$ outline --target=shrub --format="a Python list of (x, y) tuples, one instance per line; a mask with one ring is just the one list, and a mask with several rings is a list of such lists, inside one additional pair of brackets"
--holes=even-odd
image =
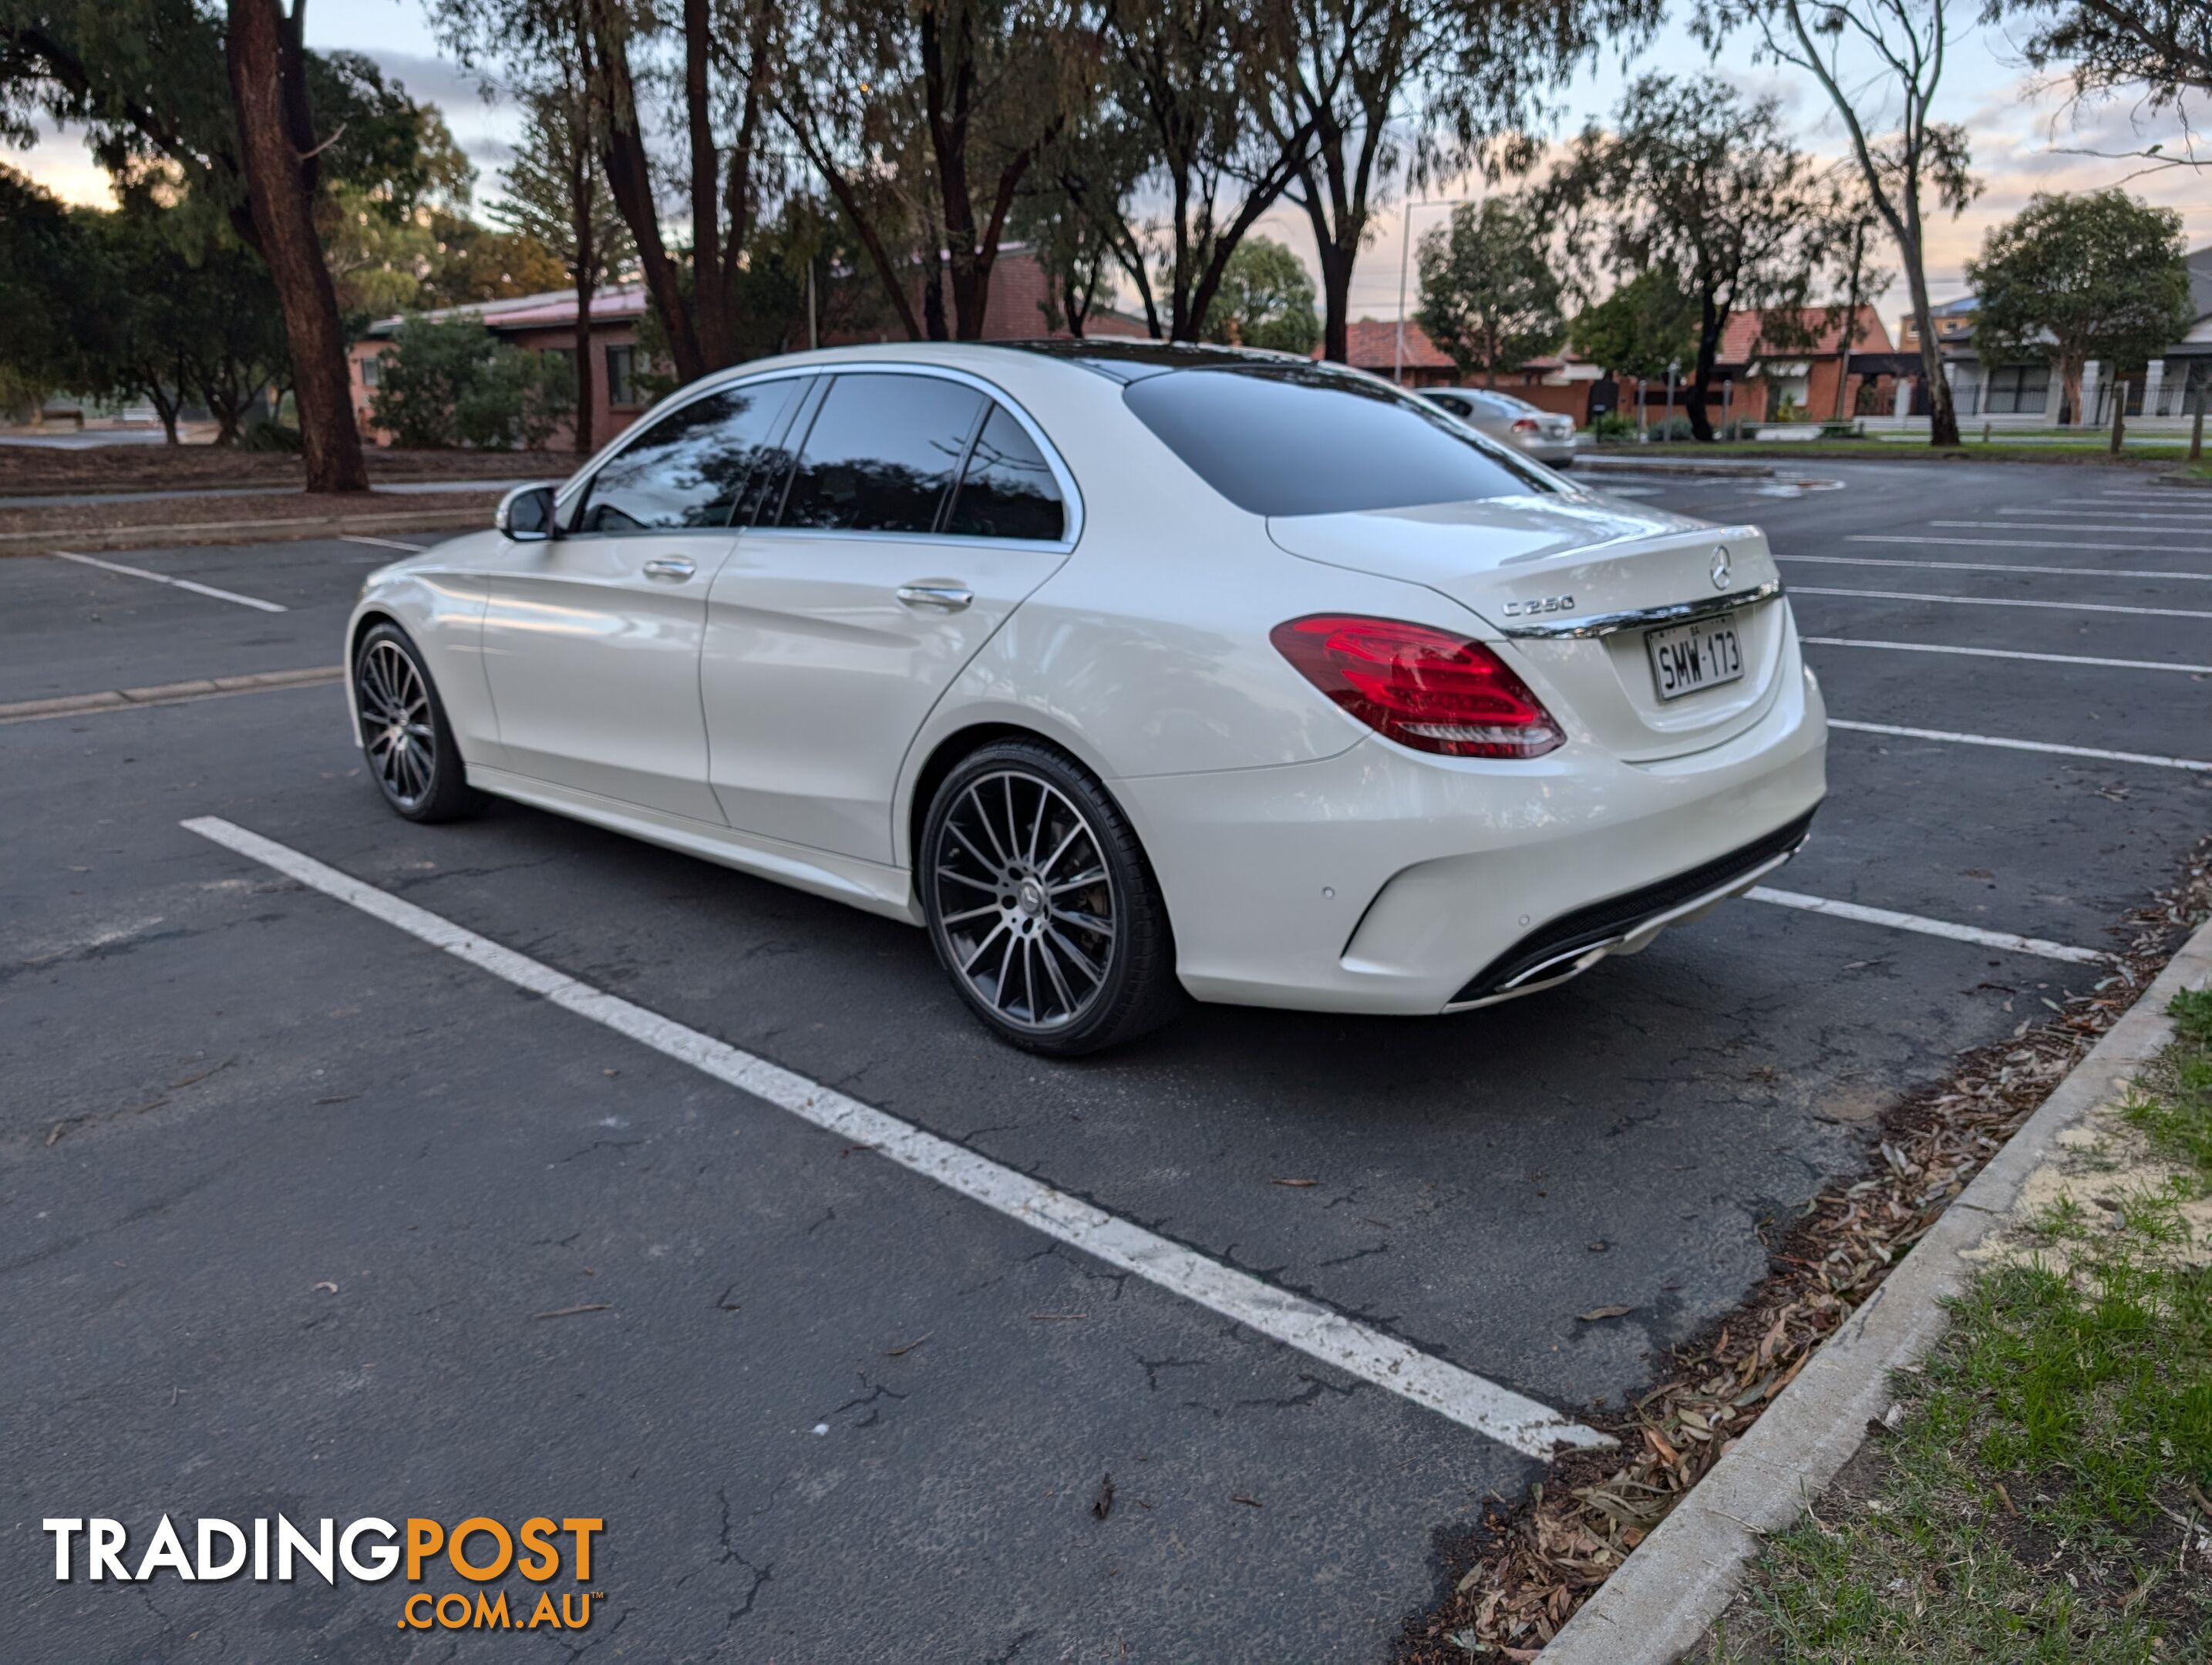
[(473, 316), (438, 322), (415, 316), (403, 322), (381, 366), (380, 383), (370, 402), (373, 418), (404, 448), (435, 448), (464, 446), (490, 449), (541, 448), (573, 404), (573, 383), (563, 358), (523, 350), (499, 341)]
[(1638, 430), (1633, 417), (1616, 410), (1601, 413), (1594, 419), (1591, 425), (1594, 436), (1601, 441), (1632, 439)]

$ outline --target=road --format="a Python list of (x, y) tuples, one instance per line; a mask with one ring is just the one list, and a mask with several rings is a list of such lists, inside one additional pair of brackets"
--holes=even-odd
[[(1869, 917), (1745, 899), (1552, 994), (1448, 1020), (1366, 1020), (1204, 1007), (1142, 1044), (1071, 1066), (1000, 1048), (968, 1020), (916, 931), (515, 806), (438, 829), (391, 817), (362, 775), (334, 684), (1, 724), (0, 1286), (9, 1318), (0, 1580), (23, 1658), (429, 1660), (550, 1650), (549, 1643), (398, 1629), (398, 1585), (55, 1583), (44, 1516), (113, 1515), (142, 1542), (160, 1516), (600, 1516), (600, 1616), (565, 1646), (642, 1660), (1374, 1660), (1437, 1590), (1446, 1546), (1542, 1469), (1510, 1442), (1242, 1318), (1221, 1290), (1259, 1285), (1571, 1419), (1647, 1385), (1653, 1353), (1726, 1312), (1764, 1270), (1768, 1237), (1863, 1155), (1873, 1116), (2108, 969), (2095, 960), (2212, 822), (2212, 498), (2094, 466), (1816, 463), (1790, 482), (1606, 478), (1642, 501), (1769, 528), (1834, 718), (1831, 794), (1809, 848), (1769, 884)], [(103, 556), (173, 582), (46, 557), (0, 561), (0, 703), (331, 664), (352, 592), (388, 547), (340, 541)], [(1105, 1261), (790, 1108), (819, 1091), (877, 1110), (1187, 1256), (1194, 1284)], [(179, 823), (213, 816), (398, 900), (642, 1012), (545, 998)], [(748, 1094), (707, 1067), (687, 1033), (793, 1073), (800, 1087)]]

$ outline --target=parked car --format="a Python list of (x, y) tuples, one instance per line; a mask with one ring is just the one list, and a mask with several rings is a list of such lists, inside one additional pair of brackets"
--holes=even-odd
[(700, 380), (665, 400), (567, 482), (510, 493), (492, 530), (460, 536), (373, 573), (346, 629), (349, 700), (370, 775), (392, 811), (417, 822), (450, 818), (490, 792), (923, 927), (961, 999), (1006, 1041), (1047, 1054), (1079, 1054), (1139, 1033), (1197, 1000), (1375, 1014), (1460, 1012), (1553, 986), (1750, 886), (1800, 847), (1824, 789), (1825, 715), (1763, 534), (1598, 498), (1375, 377), (1273, 353), (1083, 341), (850, 347), (766, 360)]
[(1545, 411), (1517, 398), (1494, 391), (1457, 388), (1424, 390), (1419, 396), (1488, 436), (1515, 447), (1553, 467), (1569, 467), (1573, 460), (1575, 425), (1571, 416)]

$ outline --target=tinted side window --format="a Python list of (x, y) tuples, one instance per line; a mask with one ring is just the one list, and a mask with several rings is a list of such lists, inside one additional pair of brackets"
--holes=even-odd
[(572, 531), (610, 532), (726, 526), (754, 472), (774, 455), (773, 446), (805, 382), (787, 379), (721, 390), (670, 412), (608, 462), (594, 477)]
[(1133, 412), (1213, 489), (1247, 512), (1267, 516), (1292, 516), (1398, 507), (1551, 491), (1541, 476), (1437, 410), (1378, 381), (1323, 366), (1179, 370), (1130, 385), (1122, 396)]
[(982, 395), (961, 384), (929, 377), (884, 374), (841, 375), (833, 381), (802, 447), (778, 524), (787, 527), (921, 532), (934, 531), (939, 508), (986, 402)]
[(956, 495), (945, 531), (956, 536), (1054, 540), (1065, 535), (1065, 507), (1052, 471), (1026, 430), (1005, 409), (994, 405), (971, 453)]

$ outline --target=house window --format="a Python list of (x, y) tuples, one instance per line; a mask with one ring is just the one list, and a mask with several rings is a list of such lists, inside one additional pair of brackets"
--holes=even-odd
[(380, 385), (380, 355), (366, 356), (359, 362), (362, 384), (365, 388), (375, 388)]
[(634, 383), (636, 363), (636, 349), (631, 345), (611, 346), (605, 349), (609, 404), (614, 408), (632, 407), (640, 403)]
[(1984, 410), (1986, 414), (2041, 414), (2047, 406), (2051, 368), (2047, 363), (2000, 365), (1989, 370)]

